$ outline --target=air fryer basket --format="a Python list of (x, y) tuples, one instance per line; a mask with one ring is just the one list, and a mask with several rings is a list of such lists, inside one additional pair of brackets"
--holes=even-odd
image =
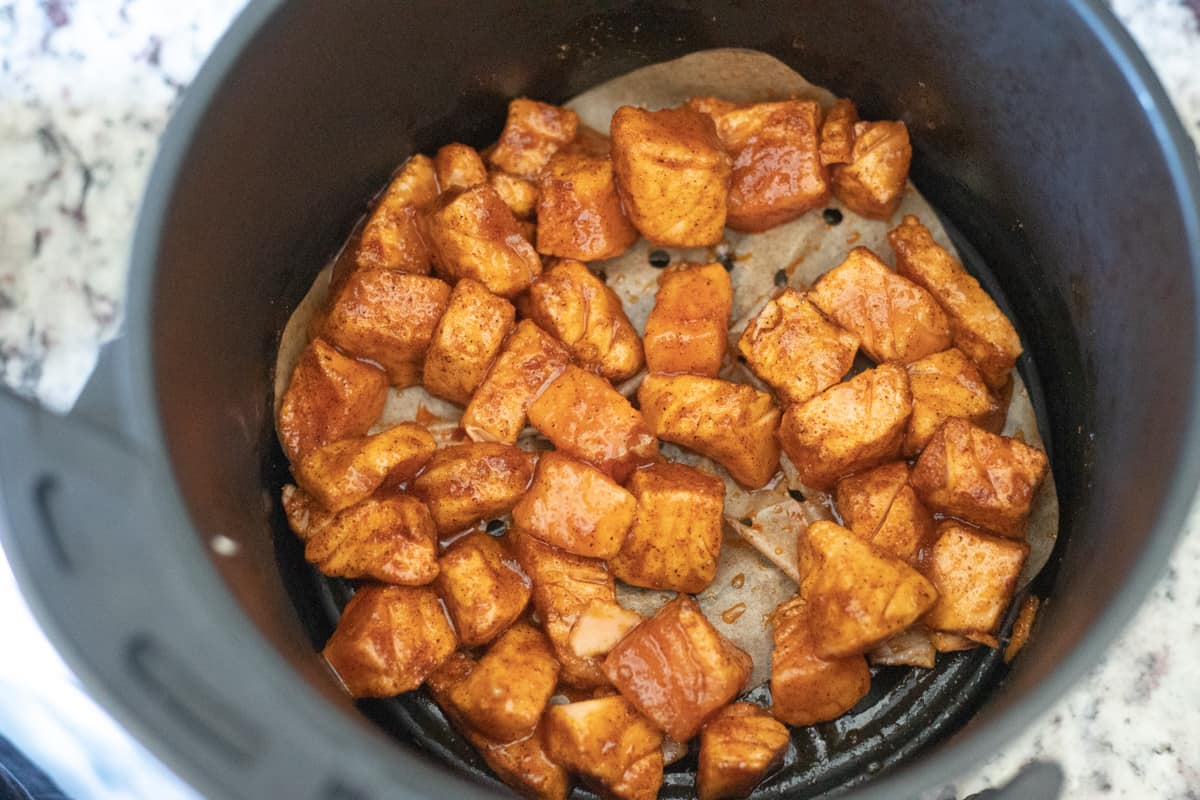
[[(476, 761), (423, 697), (362, 705), (372, 725), (339, 692), (314, 650), (328, 632), (344, 587), (316, 580), (281, 521), (277, 496), (286, 468), (274, 439), (269, 372), (281, 325), (395, 163), (452, 139), (482, 145), (500, 128), (507, 99), (520, 93), (553, 101), (639, 66), (712, 46), (745, 46), (774, 54), (816, 82), (858, 100), (866, 118), (904, 118), (915, 142), (914, 181), (951, 225), (972, 266), (1006, 297), (1031, 356), (1021, 370), (1038, 385), (1063, 512), (1060, 546), (1036, 591), (1050, 594), (1035, 637), (1009, 672), (986, 650), (950, 657), (935, 674), (884, 670), (865, 704), (845, 720), (796, 733), (792, 765), (761, 793), (802, 797), (857, 782), (862, 797), (904, 797), (970, 768), (1021, 728), (1097, 659), (1159, 573), (1188, 509), (1197, 480), (1196, 303), (1200, 256), (1197, 174), (1189, 146), (1143, 60), (1099, 2), (967, 4), (952, 2), (620, 2), (445, 4), (432, 1), (309, 3), (252, 2), (195, 81), (169, 130), (144, 205), (134, 253), (126, 337), (99, 374), (85, 412), (60, 420), (0, 396), (0, 470), (13, 537), (5, 545), (35, 606), (67, 655), (99, 694), (162, 755), (214, 797), (476, 797), (491, 792)], [(687, 792), (686, 761), (671, 772), (672, 795)]]

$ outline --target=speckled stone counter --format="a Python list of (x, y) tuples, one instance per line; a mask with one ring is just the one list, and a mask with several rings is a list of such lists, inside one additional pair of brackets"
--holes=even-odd
[[(193, 4), (140, 0), (16, 0), (0, 6), (0, 380), (56, 409), (69, 409), (95, 361), (98, 344), (119, 334), (124, 279), (133, 222), (159, 137), (181, 93), (211, 47), (243, 4), (243, 0), (213, 0)], [(1031, 729), (975, 771), (930, 796), (958, 798), (1005, 781), (1032, 758), (1061, 762), (1067, 775), (1066, 797), (1200, 798), (1200, 516), (1196, 518), (1152, 596), (1106, 658)], [(1196, 0), (1115, 0), (1114, 9), (1151, 60), (1193, 136), (1200, 136), (1200, 3)]]

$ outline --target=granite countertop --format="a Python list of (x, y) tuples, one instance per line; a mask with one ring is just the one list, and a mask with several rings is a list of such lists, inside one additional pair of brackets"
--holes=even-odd
[[(95, 361), (98, 345), (119, 332), (124, 277), (135, 214), (161, 132), (184, 87), (245, 0), (213, 0), (189, 6), (155, 0), (0, 0), (0, 149), (4, 172), (0, 187), (0, 381), (58, 410), (68, 410)], [(1066, 798), (1123, 797), (1200, 798), (1200, 517), (1196, 513), (1185, 537), (1151, 597), (1105, 659), (1022, 736), (970, 774), (932, 796), (958, 798), (1008, 780), (1027, 760), (1054, 759), (1066, 769)], [(29, 620), (0, 558), (0, 638), (38, 656), (0, 669), (0, 732), (14, 738), (79, 798), (193, 797), (88, 701)], [(1200, 0), (1113, 0), (1114, 9), (1149, 57), (1195, 140), (1200, 142)], [(72, 688), (70, 704), (51, 686), (39, 694), (28, 687), (46, 684), (51, 677)], [(13, 704), (13, 689), (27, 701)], [(64, 738), (74, 741), (64, 757)]]

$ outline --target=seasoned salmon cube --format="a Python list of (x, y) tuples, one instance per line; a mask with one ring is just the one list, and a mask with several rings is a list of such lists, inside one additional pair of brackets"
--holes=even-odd
[(292, 466), (297, 483), (328, 511), (336, 512), (354, 505), (374, 493), (377, 489), (395, 486), (409, 480), (432, 458), (436, 448), (435, 440), (423, 426), (415, 423), (402, 423), (374, 435), (342, 440), (313, 451)]
[(816, 654), (809, 616), (804, 599), (798, 596), (778, 606), (772, 618), (773, 640), (770, 687), (773, 704), (770, 712), (787, 725), (804, 726), (835, 719), (854, 707), (870, 690), (870, 673), (865, 656), (857, 654), (841, 658), (823, 659)]
[(934, 519), (908, 484), (908, 466), (902, 462), (894, 462), (838, 481), (836, 492), (837, 507), (847, 527), (888, 554), (902, 559), (915, 566), (919, 563), (922, 553), (932, 544), (934, 536)]
[(738, 342), (738, 349), (755, 375), (771, 386), (785, 403), (801, 403), (840, 381), (851, 368), (859, 345), (857, 336), (830, 322), (801, 292), (787, 287), (780, 295), (769, 301), (757, 317), (750, 321)]
[(914, 216), (904, 216), (902, 223), (888, 234), (888, 241), (895, 253), (898, 272), (928, 290), (944, 308), (949, 318), (954, 345), (977, 364), (987, 383), (995, 390), (1003, 388), (1009, 379), (1009, 374), (1022, 350), (1021, 342), (1012, 324), (974, 277), (967, 273), (960, 262), (934, 241), (928, 229)]
[(355, 269), (390, 269), (419, 274), (428, 274), (431, 266), (431, 253), (421, 225), (420, 213), (437, 199), (439, 191), (434, 163), (427, 156), (417, 154), (410, 158), (394, 177), (372, 211), (361, 231), (353, 256)]
[(291, 527), (306, 544), (305, 557), (326, 575), (348, 578), (368, 578), (399, 585), (423, 585), (432, 582), (438, 574), (437, 542), (434, 524), (427, 508), (419, 500), (399, 493), (366, 499), (337, 513), (326, 512), (307, 493), (289, 484), (283, 488), (283, 504)]
[(529, 421), (557, 448), (567, 454), (593, 465), (619, 482), (623, 482), (635, 468), (658, 460), (657, 441), (639, 412), (603, 378), (571, 365), (528, 408)]
[(836, 508), (846, 527), (869, 542), (882, 524), (898, 494), (908, 484), (909, 466), (902, 461), (896, 461), (840, 479), (836, 484), (835, 497)]
[(627, 485), (637, 501), (633, 524), (618, 555), (610, 560), (610, 567), (616, 577), (631, 585), (696, 594), (706, 588), (715, 576), (722, 543), (722, 519), (725, 490), (725, 483), (715, 476), (683, 464), (663, 463), (649, 466), (635, 472)]
[(938, 601), (922, 620), (928, 627), (941, 631), (970, 636), (995, 634), (1010, 603), (1020, 573), (1030, 549), (1024, 542), (992, 536), (948, 519), (939, 525), (928, 568), (929, 578), (939, 593)]
[(633, 630), (609, 653), (604, 662), (605, 673), (614, 686), (644, 715), (677, 741), (684, 742), (696, 735), (707, 720), (743, 690), (752, 668), (751, 657), (720, 634), (705, 617), (695, 600), (687, 595), (679, 595), (660, 609), (656, 615)]
[(570, 781), (566, 770), (551, 760), (545, 750), (542, 740), (543, 724), (539, 724), (531, 736), (508, 743), (499, 743), (470, 727), (451, 699), (451, 691), (469, 677), (477, 668), (477, 661), (459, 650), (428, 676), (426, 683), (437, 703), (449, 721), (464, 734), (500, 779), (521, 794), (539, 800), (565, 800), (570, 787)]
[(861, 216), (885, 219), (894, 213), (904, 194), (912, 158), (912, 150), (907, 129), (903, 122), (893, 121), (857, 122), (853, 125), (854, 137), (850, 162), (832, 167), (833, 194), (848, 208)]
[(776, 436), (780, 413), (770, 395), (746, 385), (700, 376), (651, 374), (644, 379), (637, 393), (642, 413), (654, 433), (662, 439), (691, 449), (720, 463), (738, 483), (748, 488), (758, 488), (766, 484), (777, 471), (779, 462), (779, 446)]
[(1018, 539), (1023, 538), (1034, 495), (1048, 473), (1048, 461), (1045, 453), (1020, 441), (988, 432), (960, 418), (951, 418), (945, 422), (928, 442), (913, 470), (911, 483), (924, 502), (934, 511), (960, 518), (992, 532)]
[(460, 729), (464, 727), (462, 715), (456, 709), (450, 699), (450, 690), (459, 684), (475, 671), (479, 663), (463, 650), (457, 650), (427, 676), (426, 685), (434, 699), (450, 722)]
[(921, 451), (944, 421), (953, 417), (963, 418), (984, 429), (998, 433), (1004, 424), (1005, 410), (989, 389), (981, 373), (972, 361), (955, 347), (926, 357), (907, 366), (913, 400), (913, 409), (902, 452), (907, 456), (915, 455)]
[(334, 632), (321, 653), (353, 697), (390, 697), (418, 688), (429, 674), (456, 650), (457, 638), (435, 592), (427, 587), (387, 586), (371, 584), (359, 588), (346, 606)]
[(779, 433), (782, 446), (795, 466), (803, 484), (818, 489), (828, 489), (839, 478), (896, 458), (899, 454), (912, 404), (907, 375), (902, 366), (884, 364), (827, 389), (804, 403), (790, 406), (785, 411)]
[(564, 768), (550, 758), (543, 741), (543, 725), (539, 723), (533, 734), (527, 738), (503, 744), (486, 741), (478, 733), (467, 736), (499, 779), (522, 795), (539, 800), (566, 800), (570, 790), (570, 776)]
[(526, 423), (528, 407), (571, 363), (570, 353), (566, 347), (529, 320), (521, 320), (514, 332), (504, 343), (501, 351), (467, 405), (461, 420), (462, 426), (472, 440), (514, 444)]
[(543, 254), (585, 261), (603, 260), (622, 255), (638, 238), (638, 232), (626, 216), (617, 189), (612, 162), (608, 156), (592, 156), (573, 148), (558, 152), (550, 161), (539, 177), (537, 213), (537, 251)]
[(619, 192), (629, 218), (640, 233), (655, 244), (682, 247), (714, 246), (723, 239), (729, 191), (731, 166), (711, 119), (707, 114), (685, 109), (648, 110), (624, 105), (614, 113), (611, 123), (612, 158)]
[(534, 213), (538, 202), (538, 184), (533, 180), (501, 171), (491, 171), (488, 177), (489, 184), (493, 187), (513, 213), (519, 219), (527, 219)]
[(580, 777), (604, 796), (625, 800), (655, 800), (662, 784), (663, 762), (663, 735), (626, 700), (618, 694), (596, 699), (551, 706), (547, 712), (542, 733), (544, 745), (552, 759)]
[(591, 689), (608, 685), (600, 664), (595, 658), (577, 656), (569, 644), (569, 637), (578, 619), (592, 603), (616, 604), (615, 585), (603, 561), (574, 555), (547, 544), (528, 534), (516, 532), (514, 547), (520, 565), (531, 580), (533, 588), (533, 605), (554, 648), (555, 655), (563, 666), (561, 677), (563, 683), (581, 689)]
[(517, 219), (491, 184), (484, 183), (465, 190), (446, 192), (428, 214), (428, 231), (436, 264), (441, 272), (455, 279), (472, 278), (483, 284), (493, 293), (510, 298), (522, 292), (541, 272), (541, 260), (533, 246), (525, 237)]
[(758, 705), (751, 703), (735, 703), (724, 708), (703, 728), (696, 775), (696, 789), (699, 800), (718, 800), (747, 797), (760, 782), (781, 763), (790, 741), (790, 734), (786, 727)]
[(825, 165), (843, 164), (850, 163), (853, 158), (853, 148), (855, 140), (855, 124), (859, 121), (857, 110), (853, 102), (847, 99), (838, 99), (826, 115), (821, 127), (819, 154), (821, 163)]
[(593, 601), (587, 605), (577, 618), (568, 637), (568, 646), (575, 655), (584, 658), (607, 654), (634, 628), (644, 620), (640, 615), (617, 604), (600, 601)]
[(379, 417), (386, 401), (388, 382), (386, 374), (377, 366), (345, 356), (327, 342), (320, 338), (312, 340), (302, 353), (293, 371), (279, 408), (278, 427), (280, 441), (289, 460), (295, 461), (314, 449), (339, 440), (364, 435)]
[(385, 368), (393, 385), (404, 386), (415, 384), (420, 374), (420, 365), (433, 336), (434, 329), (447, 307), (451, 290), (448, 284), (435, 278), (385, 269), (360, 270), (350, 276), (334, 298), (322, 328), (322, 336), (352, 356), (371, 359)]
[(447, 308), (435, 329), (424, 362), (422, 384), (431, 394), (465, 406), (483, 381), (491, 364), (495, 361), (514, 323), (515, 309), (509, 301), (495, 295), (477, 281), (465, 277), (456, 284), (450, 296)]
[(508, 628), (487, 651), (471, 674), (449, 692), (450, 700), (469, 726), (498, 742), (510, 742), (530, 735), (536, 727), (556, 686), (560, 668), (545, 634), (530, 625), (519, 623)]
[(541, 456), (529, 489), (513, 510), (513, 521), (519, 529), (568, 552), (592, 558), (609, 559), (619, 551), (633, 520), (637, 502), (632, 494), (599, 470), (558, 452), (548, 452)]
[(934, 540), (935, 524), (931, 513), (920, 500), (911, 486), (904, 486), (898, 493), (882, 523), (870, 540), (877, 547), (889, 554), (901, 558), (916, 567)]
[(610, 380), (621, 381), (633, 376), (641, 368), (643, 361), (642, 344), (616, 293), (579, 261), (563, 260), (542, 274), (529, 289), (523, 313), (540, 327), (567, 345), (578, 364)]
[(720, 263), (698, 265), (687, 264), (664, 271), (659, 277), (655, 304), (646, 322), (644, 346), (648, 371), (660, 373), (685, 373), (716, 377), (721, 368), (727, 346), (733, 291), (729, 274)]
[(929, 292), (890, 269), (867, 248), (855, 247), (841, 264), (823, 275), (808, 294), (809, 300), (837, 324), (859, 337), (863, 350), (877, 363), (897, 361), (908, 363), (949, 348), (951, 341), (949, 323), (945, 313)]
[(528, 487), (534, 466), (534, 456), (514, 446), (487, 442), (481, 443), (469, 442), (439, 450), (428, 463), (425, 469), (411, 484), (411, 492), (428, 504), (439, 533), (444, 535), (461, 531), (479, 522), (511, 511)]
[(531, 596), (531, 583), (519, 568), (506, 540), (477, 531), (457, 540), (449, 546), (438, 561), (439, 571), (435, 585), (453, 621), (462, 646), (473, 647), (492, 641), (522, 614)]
[[(805, 99), (745, 104), (707, 111), (715, 121), (719, 138), (732, 160), (727, 225), (734, 230), (752, 232), (763, 231), (796, 218), (808, 210), (822, 206), (829, 198), (829, 186), (826, 170), (819, 157), (819, 132), (822, 110), (817, 102)], [(713, 104), (688, 104), (699, 111)]]
[(572, 110), (523, 98), (516, 98), (509, 103), (507, 120), (498, 142), (489, 155), (489, 162), (497, 168), (513, 174), (532, 178), (537, 176), (559, 149), (574, 140), (579, 127), (578, 115)]
[(452, 143), (439, 148), (434, 160), (438, 182), (443, 192), (459, 189), (466, 189), (488, 182), (487, 168), (479, 154), (473, 147), (460, 143)]
[(864, 653), (891, 636), (907, 628), (933, 606), (939, 596), (932, 584), (912, 567), (860, 538), (851, 531), (831, 522), (819, 521), (811, 524), (801, 539), (802, 561), (808, 560), (811, 566), (803, 578), (800, 593), (806, 605), (816, 655), (821, 658), (838, 658)]

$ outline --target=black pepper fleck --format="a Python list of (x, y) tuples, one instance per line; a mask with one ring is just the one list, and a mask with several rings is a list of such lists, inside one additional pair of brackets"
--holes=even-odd
[(778, 287), (786, 287), (788, 284), (788, 277), (786, 271), (781, 269), (774, 274), (774, 284)]
[(747, 364), (748, 362), (745, 356), (739, 353), (736, 358), (739, 363), (743, 364)]
[(789, 489), (788, 493), (791, 498), (792, 499), (797, 502), (802, 503), (807, 500), (801, 491), (793, 489)]
[(661, 269), (669, 265), (670, 261), (670, 255), (665, 250), (657, 249), (650, 252), (648, 258), (650, 265), (655, 268)]
[(753, 525), (753, 520), (749, 517), (744, 517), (739, 520), (740, 524), (744, 526), (749, 527)]
[(843, 215), (840, 210), (833, 208), (826, 208), (822, 213), (823, 219), (826, 224), (833, 226), (840, 224), (843, 219)]

